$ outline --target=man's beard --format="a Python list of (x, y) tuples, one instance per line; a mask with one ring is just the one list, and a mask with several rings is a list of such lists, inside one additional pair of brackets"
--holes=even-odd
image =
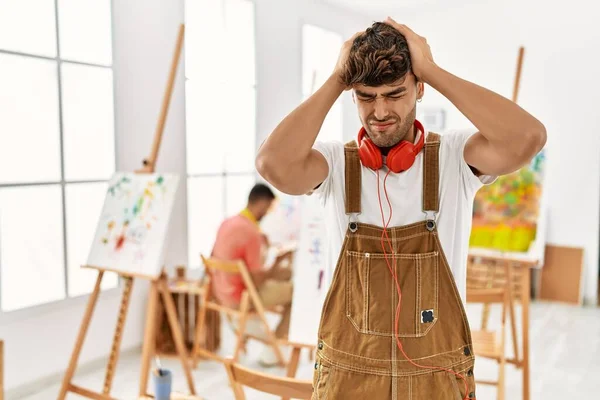
[[(365, 128), (372, 142), (377, 146), (383, 150), (391, 148), (407, 137), (414, 125), (414, 122), (416, 118), (416, 103), (414, 108), (409, 112), (405, 118), (401, 120), (398, 116), (392, 116), (386, 120), (380, 121), (371, 116), (367, 119), (367, 123)], [(401, 121), (393, 132), (381, 132), (373, 131), (370, 124), (374, 122), (381, 123), (395, 119), (396, 122)]]

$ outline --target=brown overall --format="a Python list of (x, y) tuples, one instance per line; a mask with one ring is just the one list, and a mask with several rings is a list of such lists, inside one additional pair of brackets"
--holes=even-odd
[[(398, 298), (395, 282), (389, 271), (381, 245), (382, 227), (354, 222), (352, 216), (361, 212), (361, 166), (355, 141), (345, 145), (345, 213), (351, 216), (332, 282), (323, 307), (319, 331), (318, 349), (313, 382), (314, 386), (313, 400), (462, 400), (465, 396), (464, 381), (449, 372), (419, 368), (407, 361), (397, 346), (394, 336), (394, 321)], [(476, 398), (473, 373), (474, 362), (471, 337), (466, 315), (452, 274), (440, 244), (435, 223), (435, 216), (439, 208), (439, 157), (440, 135), (429, 133), (425, 147), (423, 189), (423, 210), (426, 216), (422, 222), (386, 229), (393, 248), (393, 256), (385, 239), (390, 265), (395, 265), (392, 257), (396, 259), (396, 271), (402, 295), (398, 334), (405, 352), (417, 364), (451, 369), (467, 378), (469, 398)]]

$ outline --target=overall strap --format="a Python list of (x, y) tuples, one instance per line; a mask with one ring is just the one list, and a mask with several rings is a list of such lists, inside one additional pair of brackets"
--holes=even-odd
[(424, 154), (423, 196), (423, 211), (427, 213), (430, 212), (437, 213), (439, 210), (439, 151), (441, 136), (430, 131), (426, 139)]
[(346, 214), (359, 214), (361, 211), (361, 164), (356, 141), (353, 140), (345, 144), (344, 148), (345, 160), (345, 208)]

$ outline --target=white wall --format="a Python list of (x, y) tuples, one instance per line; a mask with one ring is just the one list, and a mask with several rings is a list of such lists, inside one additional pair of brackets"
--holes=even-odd
[[(540, 0), (509, 0), (501, 2), (485, 0), (476, 4), (460, 5), (435, 13), (429, 7), (403, 16), (402, 21), (429, 41), (437, 64), (455, 74), (489, 88), (511, 98), (518, 48), (525, 45), (525, 57), (518, 103), (542, 121), (547, 129), (547, 180), (545, 184), (550, 203), (548, 241), (553, 244), (583, 247), (585, 251), (584, 298), (589, 304), (595, 304), (597, 299), (600, 195), (600, 116), (597, 111), (600, 100), (600, 54), (600, 30), (595, 28), (597, 12), (585, 0), (572, 0), (568, 5)], [(449, 109), (448, 126), (454, 128), (470, 127), (470, 123), (438, 93), (428, 90), (422, 106), (443, 106)]]
[[(143, 159), (149, 155), (170, 64), (178, 27), (183, 20), (183, 2), (162, 0), (113, 1), (114, 64), (117, 144), (117, 166), (119, 170), (131, 171), (140, 167)], [(5, 387), (12, 398), (18, 398), (31, 383), (49, 376), (60, 376), (67, 366), (88, 297), (83, 297), (10, 314), (0, 315), (0, 336), (5, 342)], [(178, 75), (156, 170), (185, 174), (185, 133), (183, 71), (182, 62)], [(120, 299), (120, 291), (113, 290), (100, 296), (80, 360), (80, 365), (101, 358), (107, 359), (116, 322)], [(142, 341), (148, 284), (139, 280), (135, 282), (121, 349), (125, 350), (139, 347)], [(168, 267), (187, 261), (185, 178), (177, 198), (173, 219), (174, 223), (167, 258)], [(100, 387), (90, 389), (100, 391)]]

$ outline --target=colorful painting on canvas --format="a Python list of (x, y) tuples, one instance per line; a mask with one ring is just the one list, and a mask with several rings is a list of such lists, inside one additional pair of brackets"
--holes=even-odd
[(542, 194), (545, 162), (545, 154), (543, 150), (532, 160), (530, 164), (511, 174), (499, 177), (495, 182), (480, 189), (475, 198), (474, 206), (473, 225), (470, 240), (470, 246), (506, 252), (528, 252), (532, 243), (535, 239), (540, 215), (540, 206)]
[(133, 273), (154, 278), (160, 275), (164, 259), (165, 242), (170, 218), (179, 181), (178, 175), (162, 174), (147, 174), (117, 173), (112, 177), (106, 194), (103, 209), (96, 230), (87, 262), (88, 267), (102, 268), (118, 272)]

